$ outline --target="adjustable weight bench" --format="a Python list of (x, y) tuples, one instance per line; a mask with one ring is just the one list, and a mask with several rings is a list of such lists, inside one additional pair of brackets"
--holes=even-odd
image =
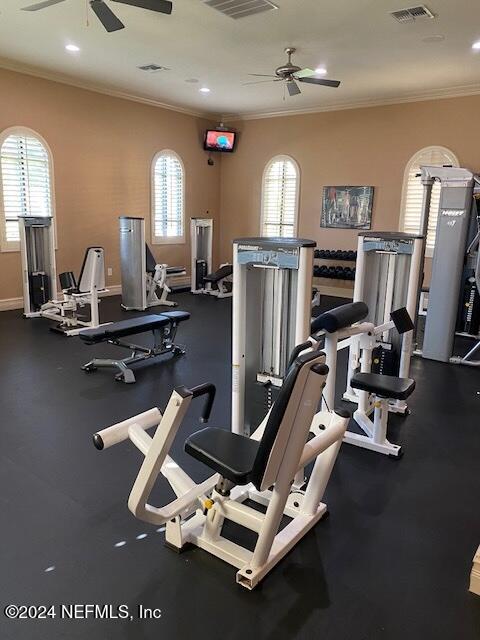
[[(173, 311), (156, 315), (152, 314), (116, 322), (93, 329), (84, 330), (79, 333), (79, 337), (87, 344), (93, 345), (106, 342), (113, 345), (131, 350), (131, 355), (123, 359), (108, 359), (94, 358), (81, 368), (87, 372), (93, 372), (98, 368), (115, 367), (120, 371), (114, 378), (127, 384), (135, 382), (135, 375), (128, 365), (170, 352), (174, 355), (185, 354), (185, 348), (174, 343), (178, 324), (190, 318), (190, 313), (183, 311)], [(153, 344), (150, 348), (122, 341), (123, 338), (150, 331), (153, 335)]]
[(210, 285), (206, 292), (219, 298), (230, 297), (232, 296), (232, 291), (226, 283), (231, 283), (231, 278), (233, 274), (233, 264), (224, 264), (216, 271), (205, 276), (204, 275), (203, 281), (205, 285)]

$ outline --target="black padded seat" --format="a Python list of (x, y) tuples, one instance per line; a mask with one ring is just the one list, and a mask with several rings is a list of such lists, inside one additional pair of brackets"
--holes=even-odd
[(185, 451), (217, 472), (237, 485), (246, 485), (249, 481), (249, 477), (252, 471), (259, 446), (259, 442), (238, 434), (219, 428), (206, 428), (191, 435), (185, 442)]
[(85, 342), (89, 344), (99, 343), (145, 332), (163, 327), (176, 322), (180, 322), (189, 318), (190, 314), (187, 312), (178, 311), (176, 312), (169, 312), (161, 315), (153, 314), (137, 317), (108, 324), (95, 328), (82, 330), (78, 336)]
[(204, 282), (216, 283), (220, 280), (233, 274), (233, 266), (230, 264), (222, 267), (216, 271), (210, 274), (208, 274), (203, 278)]
[(171, 266), (167, 267), (167, 274), (169, 275), (180, 274), (184, 272), (185, 271), (184, 267), (176, 267)]
[(415, 388), (415, 381), (412, 379), (373, 373), (357, 373), (352, 376), (351, 381), (351, 387), (368, 392), (373, 393), (380, 397), (399, 400), (404, 400), (408, 398)]
[[(298, 356), (290, 367), (268, 418), (261, 440), (255, 441), (245, 436), (221, 429), (208, 427), (191, 435), (185, 442), (185, 451), (237, 485), (243, 485), (252, 482), (256, 488), (260, 489), (271, 451), (274, 444), (301, 368), (310, 361), (319, 357), (322, 353), (318, 351), (312, 351)], [(325, 376), (328, 371), (328, 367), (320, 364), (318, 370), (314, 368), (315, 372)]]

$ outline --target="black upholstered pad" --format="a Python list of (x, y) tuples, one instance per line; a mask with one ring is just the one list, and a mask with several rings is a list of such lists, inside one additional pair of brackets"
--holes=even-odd
[(83, 330), (79, 333), (79, 337), (85, 342), (89, 344), (93, 344), (124, 337), (160, 328), (175, 322), (179, 322), (190, 317), (190, 313), (178, 311), (179, 312), (171, 312), (159, 315), (146, 315), (104, 325), (97, 328)]
[(230, 276), (233, 272), (233, 266), (230, 264), (222, 267), (216, 271), (212, 273), (207, 275), (203, 278), (205, 282), (216, 283), (223, 278)]
[(259, 446), (259, 442), (227, 430), (216, 428), (206, 428), (191, 435), (185, 442), (185, 451), (192, 456), (237, 485), (243, 485), (248, 484)]
[(184, 267), (169, 267), (171, 266), (167, 267), (167, 274), (171, 275), (178, 274), (186, 272), (185, 271)]
[(338, 331), (364, 319), (368, 314), (368, 308), (366, 304), (362, 302), (355, 302), (343, 305), (322, 314), (314, 319), (311, 324), (311, 329), (312, 335), (320, 331), (324, 330), (330, 333)]
[(168, 318), (172, 321), (175, 322), (181, 322), (189, 319), (190, 317), (190, 313), (185, 311), (170, 311), (168, 312), (163, 312), (161, 315)]
[(358, 373), (351, 377), (351, 387), (357, 389), (367, 391), (375, 394), (381, 397), (392, 399), (404, 400), (409, 397), (415, 388), (415, 382), (413, 379), (370, 373)]

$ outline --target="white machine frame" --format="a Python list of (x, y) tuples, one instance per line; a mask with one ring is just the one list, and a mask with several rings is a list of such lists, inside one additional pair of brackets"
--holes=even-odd
[[(87, 328), (96, 328), (100, 326), (99, 317), (99, 297), (110, 292), (105, 286), (99, 288), (99, 283), (104, 283), (104, 253), (102, 247), (90, 247), (88, 251), (92, 251), (93, 259), (93, 268), (90, 268), (90, 283), (87, 291), (78, 293), (72, 292), (67, 289), (62, 290), (63, 299), (53, 299), (42, 306), (38, 316), (60, 323), (62, 333), (68, 336), (78, 335), (81, 330)], [(81, 320), (78, 314), (78, 309), (83, 309), (88, 304), (90, 308), (90, 320)]]
[[(222, 298), (232, 297), (232, 286), (227, 286), (227, 283), (232, 283), (232, 276), (227, 276), (218, 280), (217, 284), (217, 290), (213, 288), (210, 282), (205, 283), (201, 288), (197, 284), (197, 260), (204, 260), (206, 264), (206, 275), (212, 274), (213, 268), (213, 219), (209, 218), (191, 218), (190, 226), (191, 248), (191, 293), (211, 295), (221, 299)], [(204, 254), (200, 256), (199, 237), (200, 233), (205, 236)], [(221, 263), (219, 269), (230, 265), (229, 263)]]
[[(237, 568), (236, 582), (251, 590), (327, 512), (322, 499), (348, 423), (348, 417), (324, 411), (316, 415), (324, 427), (313, 439), (307, 440), (313, 415), (317, 407), (326, 374), (312, 371), (312, 367), (325, 361), (323, 353), (319, 352), (317, 357), (301, 369), (269, 458), (259, 492), (253, 485), (235, 486), (228, 492), (219, 491), (221, 477), (216, 473), (197, 485), (168, 453), (196, 390), (181, 388), (174, 390), (163, 415), (155, 408), (98, 432), (93, 438), (98, 449), (106, 448), (129, 438), (145, 457), (130, 494), (127, 506), (136, 517), (155, 526), (166, 524), (166, 544), (178, 550), (191, 543), (209, 552)], [(259, 534), (253, 552), (220, 535), (225, 520), (230, 520)], [(160, 473), (168, 480), (177, 497), (167, 505), (159, 508), (146, 502)], [(292, 478), (308, 464), (315, 462), (305, 491), (292, 487)], [(268, 414), (250, 438), (260, 440), (268, 419)], [(267, 507), (265, 514), (243, 503), (247, 498)], [(283, 515), (292, 518), (288, 525), (279, 530)], [(152, 439), (145, 431), (152, 427), (157, 427)]]
[[(19, 216), (19, 226), (21, 257), (22, 271), (24, 314), (26, 318), (40, 317), (40, 310), (33, 310), (30, 295), (30, 284), (29, 280), (30, 266), (28, 263), (27, 242), (25, 226), (27, 221), (27, 217)], [(55, 236), (52, 216), (45, 218), (38, 218), (38, 225), (46, 229), (47, 237), (46, 247), (48, 254), (46, 258), (48, 264), (46, 264), (46, 271), (49, 277), (50, 295), (53, 299), (57, 297), (56, 269), (55, 258)], [(28, 223), (34, 223), (35, 218), (28, 217)]]
[[(389, 319), (392, 309), (396, 261), (397, 253), (385, 251), (383, 253), (389, 254), (387, 281), (383, 319), (383, 323), (374, 329), (374, 335), (379, 338), (370, 349), (369, 342), (364, 338), (353, 338), (347, 343), (340, 343), (338, 350), (349, 346), (349, 359), (346, 391), (343, 398), (348, 401), (359, 404), (365, 392), (357, 391), (350, 386), (350, 379), (360, 366), (362, 372), (370, 372), (372, 361), (371, 353), (373, 348), (383, 340), (388, 340), (388, 332), (394, 328), (394, 323)], [(424, 251), (424, 238), (418, 237), (414, 242), (408, 278), (406, 308), (411, 319), (415, 322), (418, 307), (420, 274), (422, 267)], [(363, 237), (359, 235), (357, 252), (356, 275), (354, 289), (353, 302), (364, 301), (365, 290), (368, 285), (365, 266), (365, 253), (363, 249)], [(413, 350), (413, 330), (403, 333), (398, 376), (404, 378), (408, 378)], [(389, 401), (389, 411), (404, 414), (408, 411), (407, 403), (402, 400)], [(368, 416), (372, 409), (366, 412), (367, 407), (362, 400), (362, 412), (358, 415), (362, 429), (366, 427), (366, 431), (370, 430), (370, 419), (361, 416), (364, 412)], [(361, 359), (361, 349), (364, 353), (362, 363)], [(356, 331), (355, 333), (364, 333), (364, 331)], [(382, 231), (377, 233), (382, 236)]]
[[(172, 292), (171, 286), (173, 281), (177, 278), (186, 276), (186, 270), (178, 271), (174, 274), (168, 274), (169, 265), (165, 264), (156, 264), (153, 276), (148, 272), (146, 272), (146, 308), (158, 306), (169, 306), (173, 307), (178, 306), (177, 302), (167, 299), (168, 295)], [(158, 288), (161, 292), (159, 297), (157, 293)]]

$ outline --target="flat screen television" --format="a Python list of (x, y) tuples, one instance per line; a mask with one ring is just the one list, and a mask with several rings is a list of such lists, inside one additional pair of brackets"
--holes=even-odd
[(235, 147), (236, 139), (236, 132), (223, 130), (208, 130), (205, 132), (204, 145), (204, 149), (208, 151), (227, 152), (233, 152)]

